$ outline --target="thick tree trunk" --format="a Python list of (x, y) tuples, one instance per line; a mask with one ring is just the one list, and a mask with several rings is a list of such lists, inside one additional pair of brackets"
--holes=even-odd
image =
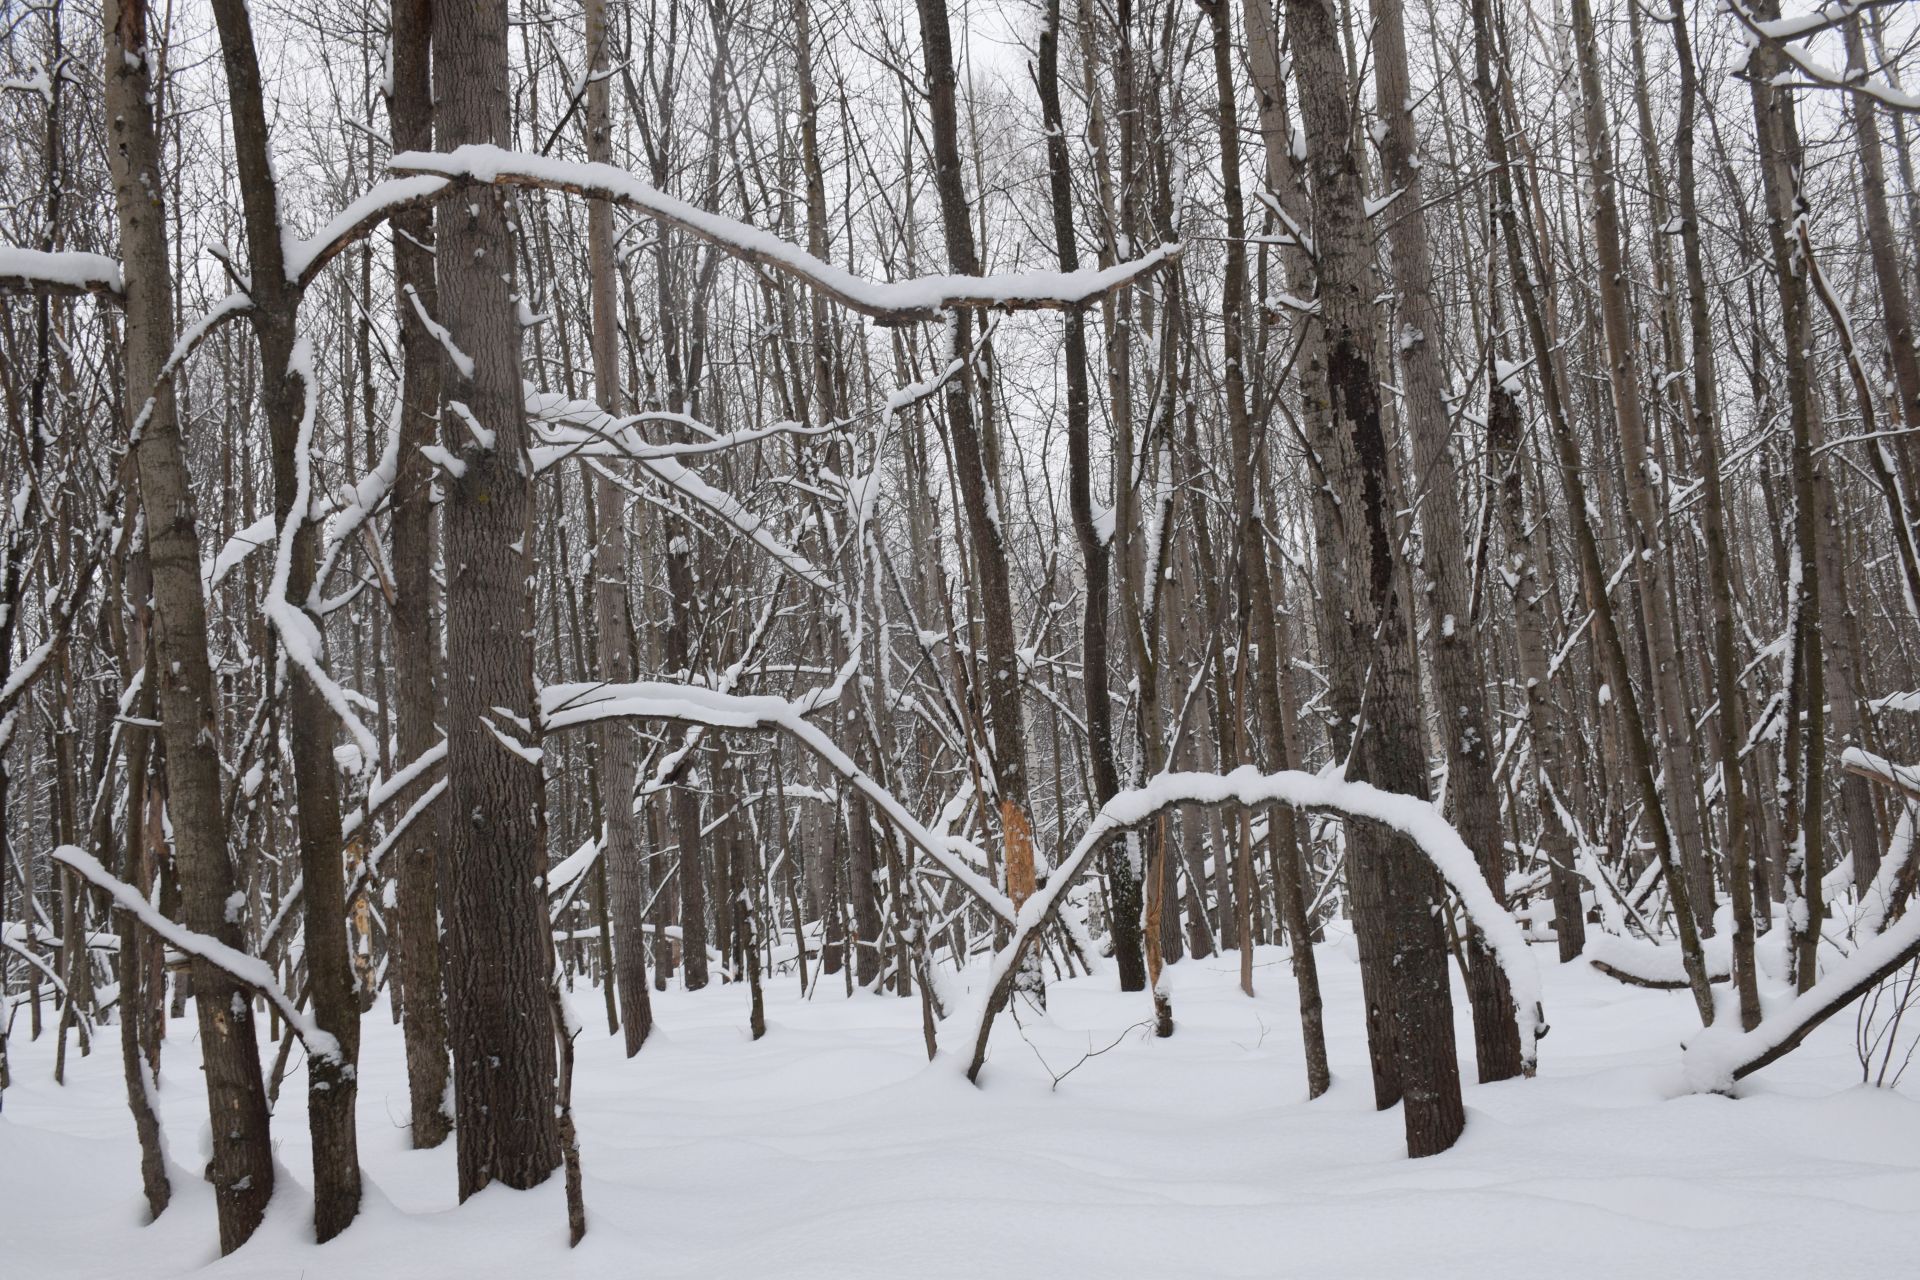
[[(520, 365), (520, 328), (513, 291), (509, 195), (499, 187), (455, 187), (435, 204), (439, 321), (450, 333), (443, 379), (442, 443), (456, 457), (458, 474), (443, 475), (447, 614), (448, 856), (440, 866), (446, 919), (446, 983), (454, 1068), (460, 1196), (463, 1200), (494, 1180), (522, 1189), (545, 1181), (561, 1160), (555, 1105), (555, 1047), (547, 1008), (552, 951), (542, 882), (548, 863), (542, 841), (543, 768), (525, 744), (538, 711), (533, 685), (528, 559), (533, 499)], [(506, 0), (434, 7), (432, 49), (438, 147), (510, 144)]]
[[(1335, 712), (1354, 728), (1345, 776), (1423, 798), (1427, 793), (1427, 772), (1413, 651), (1407, 569), (1395, 545), (1394, 499), (1373, 353), (1379, 337), (1369, 229), (1364, 208), (1348, 79), (1333, 10), (1326, 0), (1289, 0), (1313, 204), (1324, 362), (1306, 376), (1313, 448), (1339, 512), (1321, 520), (1323, 568), (1331, 589), (1319, 601), (1324, 644), (1333, 660)], [(1447, 945), (1436, 908), (1441, 898), (1438, 873), (1405, 838), (1359, 822), (1348, 826), (1349, 874), (1368, 1001), (1380, 1002), (1389, 983), (1393, 1069), (1383, 1082), (1376, 1042), (1376, 1098), (1384, 1103), (1382, 1084), (1395, 1085), (1403, 1100), (1409, 1153), (1417, 1157), (1445, 1151), (1465, 1126), (1453, 1032)]]

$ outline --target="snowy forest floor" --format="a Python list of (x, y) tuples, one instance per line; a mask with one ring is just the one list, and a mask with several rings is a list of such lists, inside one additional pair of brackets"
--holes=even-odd
[[(368, 1192), (360, 1221), (324, 1249), (312, 1244), (303, 1071), (291, 1074), (274, 1120), (282, 1187), (258, 1236), (234, 1256), (217, 1261), (212, 1196), (195, 1175), (207, 1128), (192, 1017), (169, 1024), (161, 1100), (175, 1190), (173, 1208), (146, 1227), (115, 1031), (57, 1087), (51, 1081), (53, 1036), (29, 1043), (22, 1014), (13, 1040), (15, 1080), (0, 1118), (0, 1272), (13, 1280), (175, 1276), (268, 1277), (931, 1276), (1687, 1277), (1912, 1274), (1920, 1251), (1920, 1068), (1899, 1092), (1861, 1087), (1850, 1013), (1834, 1019), (1797, 1052), (1742, 1086), (1742, 1099), (1682, 1095), (1677, 1043), (1693, 1026), (1689, 996), (1624, 987), (1540, 948), (1551, 1026), (1538, 1079), (1467, 1088), (1468, 1131), (1451, 1153), (1407, 1161), (1399, 1114), (1371, 1109), (1357, 970), (1346, 944), (1320, 949), (1334, 1090), (1306, 1103), (1292, 981), (1281, 950), (1261, 949), (1255, 1000), (1239, 994), (1235, 955), (1181, 963), (1170, 971), (1179, 1032), (1168, 1042), (1147, 1035), (1145, 997), (1114, 992), (1111, 973), (1053, 986), (1047, 1018), (1020, 1031), (1003, 1019), (978, 1091), (947, 1061), (926, 1063), (916, 1001), (846, 995), (830, 981), (808, 1002), (790, 974), (768, 985), (768, 1037), (748, 1040), (744, 985), (654, 995), (659, 1031), (636, 1061), (607, 1036), (599, 993), (580, 988), (571, 997), (585, 1024), (575, 1089), (590, 1234), (568, 1252), (561, 1177), (528, 1194), (494, 1188), (456, 1208), (453, 1148), (409, 1150), (401, 1038), (382, 1005), (365, 1019), (359, 1134)], [(1474, 1074), (1464, 992), (1455, 987), (1463, 1072)], [(1035, 1052), (1058, 1074), (1115, 1038), (1055, 1088)]]

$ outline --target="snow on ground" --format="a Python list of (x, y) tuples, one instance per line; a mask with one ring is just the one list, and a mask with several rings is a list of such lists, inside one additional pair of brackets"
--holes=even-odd
[[(233, 1258), (217, 1260), (211, 1195), (187, 1170), (204, 1160), (206, 1120), (191, 1017), (171, 1023), (163, 1074), (162, 1111), (175, 1178), (174, 1208), (146, 1227), (114, 1031), (54, 1087), (51, 1035), (31, 1044), (16, 1022), (15, 1080), (0, 1118), (0, 1274), (11, 1280), (176, 1276), (417, 1278), (1046, 1276), (1585, 1277), (1911, 1275), (1920, 1264), (1920, 1079), (1897, 1092), (1860, 1087), (1850, 1015), (1834, 1019), (1798, 1052), (1742, 1086), (1740, 1100), (1683, 1093), (1678, 1042), (1693, 1026), (1689, 994), (1628, 988), (1541, 951), (1550, 1024), (1537, 1079), (1468, 1088), (1469, 1129), (1455, 1151), (1416, 1163), (1405, 1159), (1400, 1115), (1373, 1112), (1351, 949), (1338, 943), (1320, 949), (1335, 1087), (1323, 1100), (1305, 1102), (1293, 991), (1282, 951), (1262, 949), (1255, 1000), (1238, 993), (1236, 957), (1182, 963), (1170, 972), (1179, 1032), (1167, 1042), (1146, 1035), (1147, 999), (1113, 991), (1111, 974), (1053, 986), (1048, 1017), (1021, 1034), (1003, 1020), (978, 1091), (949, 1062), (927, 1066), (915, 1002), (826, 990), (803, 1002), (791, 974), (769, 986), (768, 1038), (748, 1041), (744, 987), (655, 994), (660, 1032), (633, 1062), (606, 1036), (598, 993), (573, 995), (585, 1024), (576, 1089), (590, 1230), (580, 1249), (568, 1252), (560, 1178), (529, 1194), (493, 1189), (456, 1208), (452, 1143), (433, 1153), (408, 1149), (402, 1043), (383, 1006), (367, 1018), (359, 1111), (367, 1200), (360, 1222), (324, 1249), (311, 1243), (303, 1074), (294, 1073), (274, 1117), (282, 1184), (259, 1235)], [(1053, 1088), (1041, 1057), (1058, 1073), (1119, 1038)]]

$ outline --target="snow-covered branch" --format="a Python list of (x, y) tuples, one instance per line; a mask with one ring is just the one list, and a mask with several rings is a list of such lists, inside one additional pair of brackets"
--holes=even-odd
[(1022, 904), (1012, 939), (994, 955), (985, 996), (972, 1021), (972, 1053), (965, 1071), (974, 1080), (982, 1067), (993, 1020), (1008, 998), (1024, 951), (1066, 897), (1067, 891), (1106, 841), (1169, 808), (1185, 804), (1287, 805), (1376, 822), (1406, 835), (1433, 864), (1479, 930), (1509, 983), (1525, 1063), (1534, 1063), (1541, 995), (1539, 975), (1518, 923), (1487, 886), (1472, 852), (1431, 802), (1338, 777), (1293, 770), (1264, 775), (1249, 765), (1225, 773), (1163, 773), (1142, 787), (1121, 792), (1104, 805), (1044, 887)]
[(730, 255), (795, 278), (849, 308), (890, 326), (935, 320), (954, 308), (1076, 310), (1131, 284), (1179, 256), (1181, 245), (1167, 244), (1135, 259), (1107, 269), (984, 276), (937, 275), (896, 282), (872, 281), (815, 257), (768, 230), (708, 211), (660, 191), (624, 169), (612, 165), (575, 162), (469, 144), (447, 153), (407, 152), (394, 156), (390, 167), (402, 174), (432, 174), (499, 185), (557, 189), (630, 207), (707, 241)]
[(1920, 96), (1871, 76), (1864, 67), (1836, 68), (1813, 55), (1797, 43), (1816, 34), (1855, 20), (1863, 11), (1879, 6), (1871, 0), (1862, 4), (1835, 0), (1811, 14), (1773, 20), (1758, 19), (1744, 0), (1727, 0), (1726, 7), (1757, 46), (1763, 45), (1778, 54), (1804, 79), (1794, 79), (1792, 73), (1782, 72), (1773, 78), (1777, 87), (1837, 89), (1866, 98), (1890, 110), (1906, 114), (1920, 113)]
[(337, 1040), (316, 1023), (277, 982), (271, 967), (264, 960), (178, 924), (159, 911), (137, 889), (112, 875), (92, 855), (70, 844), (54, 848), (51, 856), (109, 895), (116, 906), (134, 915), (148, 929), (179, 951), (209, 962), (272, 1002), (314, 1056), (339, 1060), (342, 1054)]
[(119, 261), (102, 255), (79, 252), (46, 252), (0, 245), (0, 293), (18, 293), (64, 295), (100, 294), (117, 302), (124, 300), (124, 285)]
[(622, 718), (645, 719), (718, 729), (784, 731), (855, 788), (952, 878), (967, 887), (988, 909), (1010, 924), (1016, 918), (1010, 901), (992, 883), (975, 871), (955, 849), (953, 839), (939, 837), (914, 818), (890, 791), (865, 772), (827, 734), (805, 718), (805, 711), (817, 708), (775, 697), (732, 694), (685, 684), (647, 681), (624, 684), (589, 682), (547, 685), (540, 691), (544, 732)]

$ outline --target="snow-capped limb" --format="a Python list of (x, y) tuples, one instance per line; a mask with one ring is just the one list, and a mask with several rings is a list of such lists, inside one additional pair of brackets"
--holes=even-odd
[[(568, 457), (626, 457), (636, 462), (659, 483), (682, 494), (766, 550), (776, 563), (809, 585), (826, 592), (837, 591), (832, 579), (779, 537), (737, 499), (714, 486), (670, 456), (673, 450), (649, 444), (638, 435), (635, 424), (642, 421), (668, 419), (692, 423), (682, 415), (643, 414), (628, 418), (615, 418), (590, 401), (574, 400), (528, 388), (526, 409), (547, 443), (530, 450), (537, 471)], [(795, 424), (779, 424), (771, 428), (713, 437), (704, 447), (697, 446), (687, 452), (709, 452), (777, 434), (817, 434), (826, 428), (805, 428)]]
[(296, 480), (294, 501), (277, 541), (274, 569), (262, 611), (275, 630), (289, 660), (309, 678), (359, 746), (365, 765), (379, 758), (379, 749), (373, 736), (354, 711), (343, 689), (331, 678), (322, 664), (323, 633), (309, 613), (287, 597), (294, 542), (300, 523), (308, 517), (311, 500), (311, 449), (317, 394), (310, 342), (303, 338), (296, 343), (289, 372), (301, 380), (304, 406), (295, 449), (294, 467)]
[(416, 800), (368, 854), (348, 891), (349, 902), (365, 883), (378, 875), (385, 856), (423, 813), (439, 800), (448, 788), (448, 779), (443, 776), (432, 783)]
[(231, 571), (242, 563), (256, 550), (274, 543), (277, 531), (277, 521), (270, 512), (234, 533), (211, 561), (203, 565), (202, 572), (203, 589), (210, 591), (221, 583)]
[[(372, 814), (377, 814), (408, 786), (445, 758), (446, 746), (444, 740), (395, 774), (369, 787), (363, 807), (343, 815), (342, 838), (350, 841)], [(379, 870), (383, 858), (417, 819), (443, 795), (448, 785), (444, 776), (435, 780), (385, 834), (379, 843), (362, 861), (358, 872), (345, 890), (349, 902)], [(260, 937), (258, 945), (263, 953), (269, 951), (300, 901), (304, 891), (304, 875), (296, 874), (276, 913)]]
[(108, 894), (118, 907), (133, 914), (148, 929), (181, 952), (207, 961), (270, 1001), (300, 1037), (311, 1055), (338, 1061), (342, 1057), (338, 1041), (315, 1023), (278, 983), (271, 968), (264, 960), (174, 922), (150, 903), (137, 889), (113, 876), (92, 855), (72, 845), (57, 846), (51, 856)]
[(585, 840), (573, 853), (550, 867), (546, 879), (546, 889), (549, 895), (562, 892), (583, 876), (597, 861), (604, 847), (604, 835), (603, 830)]
[[(67, 997), (67, 987), (62, 977), (38, 955), (15, 940), (11, 933), (15, 931), (10, 928), (6, 930), (0, 930), (0, 947), (21, 957), (53, 983), (55, 990), (63, 1000)], [(50, 945), (50, 950), (55, 948)]]
[(116, 519), (107, 521), (95, 529), (84, 545), (83, 552), (64, 591), (46, 601), (45, 636), (41, 643), (19, 660), (0, 689), (0, 749), (4, 749), (11, 735), (11, 714), (19, 700), (47, 667), (48, 661), (65, 645), (83, 600), (92, 584), (98, 566), (119, 539), (119, 523)]
[(51, 107), (53, 101), (54, 78), (43, 65), (34, 64), (25, 76), (8, 77), (0, 78), (0, 92), (20, 92), (36, 94)]
[(427, 331), (442, 347), (458, 372), (466, 379), (471, 380), (475, 370), (474, 359), (456, 345), (448, 329), (430, 315), (414, 287), (410, 284), (405, 286), (405, 291), (411, 305)]
[(1432, 803), (1340, 777), (1293, 770), (1264, 775), (1249, 765), (1224, 773), (1161, 773), (1141, 787), (1121, 792), (1104, 805), (1044, 887), (1022, 904), (1011, 941), (993, 955), (985, 997), (971, 1023), (972, 1047), (965, 1074), (974, 1081), (983, 1067), (993, 1020), (1010, 996), (1023, 954), (1104, 842), (1170, 807), (1183, 804), (1287, 805), (1381, 823), (1408, 837), (1440, 873), (1486, 941), (1510, 986), (1524, 1061), (1530, 1073), (1534, 1062), (1541, 1002), (1539, 975), (1518, 923), (1488, 888), (1473, 853)]
[(154, 408), (159, 390), (171, 382), (187, 359), (207, 337), (227, 322), (251, 314), (254, 303), (246, 293), (237, 290), (226, 295), (210, 309), (185, 327), (178, 336), (147, 399), (136, 416), (130, 433), (135, 441), (139, 438)]
[(1755, 22), (1754, 26), (1766, 37), (1777, 40), (1800, 40), (1826, 30), (1842, 26), (1856, 17), (1871, 10), (1904, 4), (1907, 0), (1830, 0), (1807, 14)]
[(363, 809), (343, 816), (342, 838), (351, 838), (358, 830), (363, 820), (363, 814), (377, 814), (415, 782), (446, 760), (447, 743), (442, 740), (387, 778), (376, 781), (369, 787)]
[(354, 242), (365, 237), (394, 214), (429, 201), (449, 184), (445, 179), (421, 176), (383, 179), (342, 210), (313, 236), (303, 240), (288, 239), (284, 247), (285, 272), (290, 282), (304, 288), (330, 260)]
[(1912, 798), (1920, 798), (1920, 767), (1900, 765), (1858, 747), (1848, 747), (1843, 752), (1840, 760), (1843, 770), (1886, 785)]
[(1899, 0), (1866, 0), (1860, 3), (1830, 2), (1813, 14), (1773, 20), (1758, 19), (1745, 0), (1726, 0), (1725, 9), (1738, 21), (1752, 39), (1780, 54), (1804, 80), (1792, 81), (1784, 74), (1774, 80), (1781, 87), (1832, 88), (1855, 94), (1897, 112), (1920, 115), (1920, 96), (1870, 76), (1864, 68), (1842, 69), (1828, 65), (1798, 46), (1798, 42), (1827, 29), (1844, 24), (1865, 10)]
[(124, 286), (120, 263), (111, 257), (83, 252), (46, 252), (0, 245), (0, 292), (78, 296), (92, 293), (117, 301), (124, 301)]
[[(1597, 931), (1590, 932), (1582, 955), (1594, 969), (1625, 984), (1659, 990), (1687, 990), (1690, 984), (1678, 946), (1666, 946)], [(1710, 984), (1726, 982), (1731, 978), (1731, 953), (1725, 933), (1707, 940), (1703, 955)]]
[(315, 574), (310, 606), (319, 609), (319, 597), (348, 541), (357, 533), (363, 535), (364, 542), (391, 602), (393, 570), (385, 548), (374, 535), (370, 522), (397, 482), (400, 456), (402, 397), (395, 396), (383, 452), (366, 475), (352, 487), (342, 483), (332, 504), (315, 503), (312, 518), (319, 521), (325, 514), (327, 522), (321, 542), (321, 560)]
[(1783, 1009), (1763, 1019), (1752, 1031), (1741, 1032), (1736, 1021), (1726, 1018), (1694, 1035), (1684, 1046), (1682, 1062), (1687, 1087), (1700, 1092), (1726, 1092), (1737, 1082), (1791, 1052), (1816, 1028), (1920, 955), (1920, 911), (1910, 911), (1888, 930), (1861, 943), (1853, 953)]
[(1884, 929), (1887, 919), (1904, 895), (1906, 886), (1912, 883), (1909, 868), (1915, 848), (1916, 823), (1920, 821), (1920, 803), (1903, 798), (1888, 847), (1872, 882), (1862, 896), (1850, 931), (1856, 939), (1876, 935)]
[(647, 719), (719, 729), (785, 731), (855, 788), (954, 880), (966, 886), (986, 907), (1009, 924), (1016, 920), (1011, 901), (953, 851), (953, 839), (937, 836), (911, 815), (892, 793), (868, 775), (827, 734), (805, 718), (806, 711), (819, 709), (777, 697), (740, 695), (684, 684), (647, 681), (624, 684), (589, 682), (546, 685), (539, 694), (545, 733), (617, 718)]
[(814, 256), (770, 231), (708, 211), (659, 191), (625, 169), (607, 164), (573, 162), (479, 145), (465, 145), (446, 153), (411, 151), (393, 156), (390, 168), (401, 174), (432, 174), (493, 184), (557, 189), (630, 207), (710, 242), (729, 255), (791, 276), (851, 309), (890, 325), (930, 321), (955, 308), (1076, 310), (1130, 284), (1180, 255), (1181, 245), (1172, 243), (1110, 268), (1069, 273), (1038, 272), (993, 276), (934, 275), (900, 282), (870, 281)]

